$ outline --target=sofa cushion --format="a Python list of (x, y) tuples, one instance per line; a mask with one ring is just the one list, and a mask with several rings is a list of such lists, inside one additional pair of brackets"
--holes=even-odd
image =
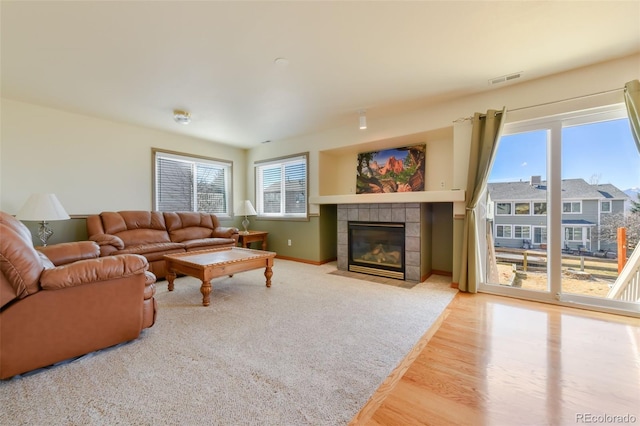
[(121, 232), (116, 235), (124, 242), (125, 250), (131, 246), (142, 245), (149, 245), (157, 243), (171, 243), (167, 232), (163, 230), (145, 229), (134, 229)]
[(178, 252), (185, 251), (184, 244), (180, 243), (167, 242), (165, 243), (161, 243), (141, 244), (128, 247), (123, 250), (119, 250), (113, 253), (113, 255), (124, 254), (138, 254), (143, 255), (148, 258), (150, 254), (157, 253), (161, 253)]
[(124, 249), (125, 247), (124, 241), (120, 238), (114, 235), (99, 233), (101, 234), (94, 234), (89, 236), (90, 240), (96, 242), (101, 248), (104, 246), (112, 246), (116, 249)]
[(202, 250), (206, 248), (213, 248), (229, 246), (235, 246), (235, 240), (228, 238), (205, 238), (201, 239), (186, 241), (183, 243), (187, 251)]
[(103, 225), (105, 234), (117, 234), (126, 230), (141, 229), (151, 229), (164, 231), (166, 228), (163, 213), (155, 211), (122, 211), (118, 212), (102, 212), (100, 215)]
[(59, 266), (75, 262), (79, 260), (91, 259), (99, 257), (100, 251), (98, 244), (92, 241), (80, 241), (78, 242), (73, 242), (61, 243), (38, 248), (38, 251), (46, 256), (55, 266)]
[(179, 229), (170, 232), (170, 237), (172, 241), (177, 242), (183, 243), (192, 240), (200, 239), (204, 239), (208, 238), (212, 236), (212, 229), (208, 228), (198, 227), (190, 227), (188, 228)]
[(209, 214), (194, 212), (165, 212), (164, 215), (167, 228), (171, 241), (178, 242), (184, 242), (189, 240), (206, 238), (211, 237), (215, 226), (212, 216)]
[(45, 270), (42, 274), (41, 279), (41, 285), (44, 290), (54, 290), (86, 284), (91, 284), (100, 281), (104, 281), (128, 277), (133, 275), (144, 274), (148, 268), (148, 260), (142, 256), (110, 256), (94, 259), (87, 259)]

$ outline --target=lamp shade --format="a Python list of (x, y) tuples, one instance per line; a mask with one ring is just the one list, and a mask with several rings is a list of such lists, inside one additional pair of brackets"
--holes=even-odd
[(249, 200), (244, 200), (239, 206), (235, 213), (236, 215), (245, 216), (254, 216), (258, 214)]
[(57, 198), (55, 194), (48, 194), (38, 193), (36, 194), (32, 194), (27, 201), (16, 215), (16, 218), (20, 220), (33, 221), (44, 221), (63, 220), (70, 219), (70, 217), (65, 210)]

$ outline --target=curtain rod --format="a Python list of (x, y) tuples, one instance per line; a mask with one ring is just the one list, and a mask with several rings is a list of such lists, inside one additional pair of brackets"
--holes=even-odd
[[(534, 108), (544, 106), (556, 104), (565, 102), (597, 96), (626, 90), (626, 87), (612, 89), (590, 94), (586, 95), (577, 96), (569, 98), (537, 104), (529, 106), (521, 107), (512, 109), (508, 109), (507, 112), (512, 112)], [(462, 117), (457, 119), (452, 122), (457, 123), (462, 122), (473, 119), (473, 115), (468, 117)], [(497, 114), (501, 114), (501, 111), (498, 111)]]

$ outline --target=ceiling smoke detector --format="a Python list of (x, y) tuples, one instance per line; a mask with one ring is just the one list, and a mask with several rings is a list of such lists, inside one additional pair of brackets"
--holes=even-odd
[(185, 125), (190, 123), (191, 121), (191, 117), (190, 113), (185, 111), (179, 110), (174, 110), (173, 112), (174, 116), (174, 120), (178, 123), (183, 124)]

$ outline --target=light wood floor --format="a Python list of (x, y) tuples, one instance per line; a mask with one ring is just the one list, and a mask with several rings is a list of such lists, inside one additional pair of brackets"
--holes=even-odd
[(588, 423), (626, 423), (612, 417), (594, 417), (588, 422), (588, 416), (629, 416), (626, 424), (640, 424), (640, 319), (599, 313), (484, 294), (471, 295), (459, 292), (441, 317), (440, 322), (427, 332), (401, 365), (394, 371), (350, 424), (358, 425), (571, 425)]

